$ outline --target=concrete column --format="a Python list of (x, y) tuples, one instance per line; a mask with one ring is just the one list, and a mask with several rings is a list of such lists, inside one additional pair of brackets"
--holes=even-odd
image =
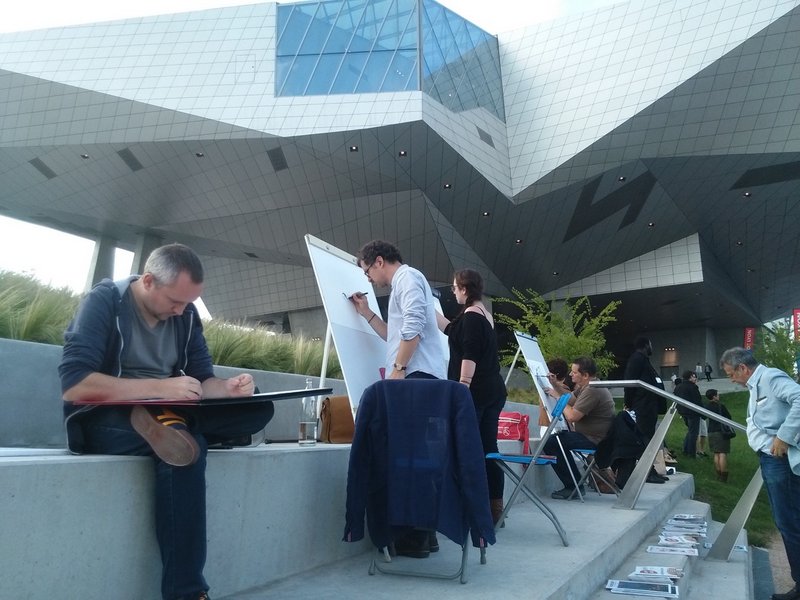
[(94, 285), (104, 278), (113, 278), (116, 244), (116, 240), (105, 236), (102, 236), (95, 240), (95, 244), (86, 284), (85, 291), (88, 291)]
[(131, 268), (131, 274), (141, 274), (144, 270), (145, 263), (151, 252), (163, 244), (164, 239), (151, 233), (143, 233), (138, 237)]

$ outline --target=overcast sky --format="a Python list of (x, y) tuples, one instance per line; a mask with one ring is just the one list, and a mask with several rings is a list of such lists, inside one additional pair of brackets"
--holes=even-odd
[[(45, 283), (59, 287), (66, 286), (78, 291), (83, 290), (93, 250), (91, 241), (0, 216), (0, 269), (31, 274)], [(247, 4), (246, 0), (138, 0), (134, 2), (120, 2), (115, 0), (8, 0), (4, 4), (0, 21), (0, 32), (12, 32), (110, 20)], [(439, 0), (437, 1), (491, 33), (506, 31), (536, 22), (550, 20), (567, 13), (585, 10), (612, 3), (607, 0)], [(132, 257), (127, 253), (118, 253), (117, 264), (118, 276), (124, 275), (130, 267)]]

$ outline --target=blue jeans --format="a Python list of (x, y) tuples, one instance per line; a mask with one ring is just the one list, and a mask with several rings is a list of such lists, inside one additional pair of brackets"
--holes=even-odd
[[(552, 465), (553, 469), (565, 488), (574, 488), (575, 485), (569, 471), (571, 471), (574, 476), (575, 481), (579, 481), (582, 475), (578, 470), (573, 459), (570, 450), (575, 449), (596, 449), (596, 445), (581, 433), (569, 431), (563, 431), (551, 436), (547, 441), (543, 449), (544, 454), (557, 456), (557, 462)], [(562, 453), (558, 443), (559, 439), (564, 449), (566, 456)]]
[(794, 474), (791, 469), (787, 457), (777, 458), (759, 451), (762, 476), (769, 500), (775, 523), (782, 536), (791, 572), (792, 577), (796, 584), (800, 584), (800, 476)]
[(155, 457), (150, 447), (139, 434), (134, 431), (130, 422), (131, 406), (97, 407), (81, 418), (86, 453), (122, 455), (153, 456), (155, 467), (155, 508), (156, 534), (162, 558), (162, 595), (165, 600), (170, 600), (209, 589), (202, 573), (206, 558), (206, 489), (205, 472), (208, 443), (218, 443), (253, 434), (261, 430), (274, 415), (274, 407), (270, 402), (261, 404), (203, 407), (173, 407), (173, 411), (186, 418), (188, 426), (201, 450), (200, 457), (195, 464), (185, 467), (171, 467)]

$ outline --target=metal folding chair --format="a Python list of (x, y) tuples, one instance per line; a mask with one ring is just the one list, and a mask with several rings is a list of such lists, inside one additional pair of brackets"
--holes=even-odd
[[(602, 495), (599, 488), (598, 479), (606, 484), (618, 497), (622, 491), (617, 487), (615, 482), (604, 477), (600, 471), (594, 469), (596, 461), (595, 459), (596, 449), (571, 449), (573, 459), (577, 459), (582, 466), (582, 474), (580, 479), (576, 481), (574, 475), (570, 469), (570, 474), (575, 485), (575, 491), (578, 495), (580, 499), (583, 503), (584, 499), (580, 489), (590, 478), (598, 495)], [(561, 447), (562, 454), (564, 451), (563, 447)]]
[[(362, 396), (357, 416), (348, 472), (348, 492), (345, 535), (347, 542), (363, 538), (365, 513), (369, 522), (369, 535), (379, 552), (372, 555), (368, 574), (380, 573), (467, 581), (467, 558), (469, 545), (479, 547), (481, 564), (486, 564), (486, 543), (494, 543), (495, 538), (489, 506), (484, 457), (472, 398), (465, 386), (449, 380), (410, 379), (401, 381), (383, 380), (369, 386)], [(410, 527), (439, 532), (460, 546), (460, 561), (456, 570), (449, 572), (433, 571), (408, 559), (392, 560), (388, 549), (395, 527)], [(407, 569), (403, 565), (414, 564), (415, 568)]]
[[(561, 539), (564, 546), (568, 546), (567, 534), (555, 514), (538, 496), (531, 487), (527, 485), (527, 480), (533, 472), (532, 466), (548, 466), (556, 462), (556, 457), (541, 454), (550, 436), (561, 420), (563, 411), (570, 397), (570, 394), (563, 394), (558, 400), (552, 411), (549, 425), (543, 434), (530, 455), (523, 455), (496, 453), (490, 453), (486, 455), (487, 460), (495, 460), (511, 481), (515, 483), (515, 487), (495, 527), (501, 527), (505, 519), (519, 493), (523, 493), (528, 499), (538, 507), (553, 524)], [(522, 465), (524, 469), (522, 476), (517, 475), (511, 465)]]

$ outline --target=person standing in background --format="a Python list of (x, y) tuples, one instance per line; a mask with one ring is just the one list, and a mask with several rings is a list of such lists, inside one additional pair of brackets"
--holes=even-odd
[[(722, 424), (712, 419), (708, 419), (708, 425), (709, 443), (710, 449), (713, 454), (715, 471), (717, 475), (717, 479), (722, 482), (727, 482), (728, 478), (728, 468), (727, 457), (730, 452), (731, 438), (724, 434)], [(706, 391), (707, 405), (708, 410), (731, 420), (731, 416), (727, 408), (721, 403), (717, 389), (710, 389)]]
[[(683, 445), (683, 455), (688, 458), (696, 458), (697, 441), (699, 430), (700, 415), (691, 409), (682, 405), (678, 405), (678, 412), (682, 417), (687, 427), (687, 432), (684, 438)], [(683, 380), (676, 388), (674, 392), (675, 395), (698, 406), (702, 406), (702, 398), (697, 383), (697, 375), (693, 372), (688, 370), (683, 373)]]
[[(438, 326), (447, 334), (450, 353), (448, 368), (448, 379), (458, 381), (469, 388), (475, 406), (484, 454), (498, 452), (497, 437), (499, 416), (506, 401), (506, 388), (501, 375), (493, 317), (482, 301), (484, 288), (482, 276), (472, 269), (463, 269), (455, 272), (453, 278), (452, 291), (459, 305), (464, 307), (452, 323), (437, 312)], [(496, 525), (503, 511), (504, 473), (495, 460), (485, 460), (492, 518)]]
[[(625, 407), (635, 413), (636, 428), (647, 443), (655, 433), (658, 416), (666, 400), (651, 392), (639, 387), (625, 387), (624, 396)], [(648, 338), (643, 336), (635, 339), (635, 348), (626, 365), (624, 377), (625, 380), (639, 380), (664, 390), (664, 384), (649, 361), (652, 354), (652, 343)], [(652, 468), (646, 480), (651, 483), (663, 483), (668, 479), (658, 474)]]

